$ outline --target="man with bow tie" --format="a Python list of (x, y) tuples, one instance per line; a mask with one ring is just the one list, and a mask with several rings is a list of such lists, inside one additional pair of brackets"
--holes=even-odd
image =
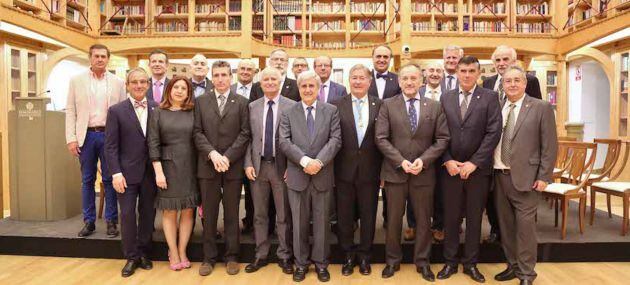
[(117, 193), (121, 212), (120, 217), (121, 223), (123, 252), (127, 262), (122, 271), (122, 276), (127, 277), (132, 275), (138, 267), (147, 270), (152, 269), (152, 263), (149, 257), (151, 246), (155, 215), (154, 202), (157, 189), (154, 172), (149, 158), (147, 142), (147, 123), (158, 103), (145, 97), (148, 86), (148, 74), (141, 68), (135, 68), (128, 72), (126, 84), (129, 95), (129, 99), (110, 107), (107, 118), (107, 127), (105, 135), (105, 159), (109, 165), (109, 173), (113, 178), (113, 186)]
[(206, 57), (202, 54), (196, 54), (191, 60), (190, 67), (190, 71), (192, 75), (191, 80), (193, 87), (193, 93), (196, 98), (202, 95), (211, 93), (214, 88), (213, 84), (207, 77), (209, 70), (208, 62)]
[[(373, 78), (368, 91), (368, 95), (379, 98), (381, 100), (393, 97), (401, 93), (401, 90), (398, 81), (398, 77), (395, 73), (387, 71), (390, 66), (393, 53), (390, 47), (386, 45), (379, 45), (373, 49), (372, 54), (373, 70), (371, 74)], [(387, 193), (383, 187), (381, 192), (383, 204), (382, 211), (383, 225), (385, 229), (387, 226)]]

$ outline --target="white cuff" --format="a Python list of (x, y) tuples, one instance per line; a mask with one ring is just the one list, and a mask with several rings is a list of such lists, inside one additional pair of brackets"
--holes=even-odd
[(112, 178), (115, 178), (124, 175), (120, 172), (114, 174), (113, 173)]
[(300, 165), (304, 168), (310, 163), (312, 159), (311, 158), (307, 156), (303, 156), (300, 161)]

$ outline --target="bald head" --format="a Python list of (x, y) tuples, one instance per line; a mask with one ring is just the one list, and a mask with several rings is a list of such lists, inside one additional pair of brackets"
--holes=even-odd
[(201, 82), (201, 81), (205, 80), (206, 77), (209, 71), (209, 68), (207, 58), (202, 54), (196, 54), (191, 60), (190, 67), (192, 75), (193, 80), (197, 82)]
[(252, 82), (254, 73), (256, 68), (256, 66), (253, 61), (252, 61), (248, 59), (244, 59), (239, 62), (237, 69), (237, 80), (243, 85), (247, 85)]

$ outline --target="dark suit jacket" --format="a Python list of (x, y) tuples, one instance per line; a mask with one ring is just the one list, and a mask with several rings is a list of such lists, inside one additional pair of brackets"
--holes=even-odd
[[(395, 183), (403, 183), (408, 182), (414, 185), (435, 185), (435, 169), (434, 162), (439, 159), (448, 146), (449, 140), (449, 133), (445, 115), (439, 102), (426, 98), (421, 98), (418, 126), (415, 133), (411, 133), (411, 129), (404, 95), (400, 94), (392, 98), (383, 100), (376, 123), (375, 140), (378, 147), (383, 154), (384, 158), (381, 171), (381, 178), (388, 182)], [(412, 162), (419, 158), (423, 160), (423, 169), (417, 176), (405, 173), (402, 169), (401, 165), (404, 160)]]
[[(155, 101), (153, 97), (153, 85), (152, 78), (150, 78), (148, 83), (149, 85), (146, 95), (147, 100), (154, 101)], [(170, 80), (169, 78), (165, 78), (163, 89), (163, 93), (166, 91), (166, 87), (168, 84)], [(157, 102), (158, 104), (164, 101), (165, 95), (166, 94), (162, 94), (162, 97), (161, 102)]]
[(448, 149), (443, 153), (443, 161), (454, 160), (461, 162), (470, 161), (478, 167), (477, 171), (486, 175), (490, 175), (492, 171), (494, 151), (501, 137), (502, 125), (502, 118), (497, 93), (491, 90), (482, 88), (477, 86), (471, 96), (467, 111), (465, 118), (461, 118), (459, 99), (459, 90), (451, 90), (441, 96), (441, 102), (448, 124), (450, 136), (450, 141)]
[[(527, 84), (526, 88), (525, 93), (531, 97), (539, 99), (542, 99), (541, 89), (540, 88), (540, 84), (537, 77), (527, 74), (526, 76), (527, 80)], [(493, 90), (497, 80), (499, 74), (494, 74), (496, 75), (486, 78), (483, 82), (483, 88)], [(497, 97), (498, 99), (498, 94)]]
[(237, 94), (230, 92), (224, 107), (223, 115), (219, 115), (219, 110), (215, 92), (198, 97), (195, 104), (195, 116), (193, 132), (195, 143), (198, 153), (198, 169), (197, 178), (212, 179), (221, 174), (216, 171), (212, 162), (209, 158), (210, 151), (215, 150), (229, 159), (230, 166), (227, 172), (223, 173), (227, 179), (242, 179), (244, 174), (243, 165), (244, 156), (249, 142), (250, 134), (248, 111), (248, 102), (246, 98)]
[(512, 182), (515, 188), (519, 191), (533, 191), (531, 187), (536, 180), (540, 180), (552, 183), (552, 175), (557, 153), (557, 137), (554, 112), (553, 107), (547, 102), (527, 96), (525, 97), (515, 124), (512, 143), (511, 172)]
[(369, 107), (369, 114), (368, 123), (364, 137), (360, 145), (358, 143), (357, 133), (353, 109), (352, 95), (346, 95), (332, 104), (338, 107), (340, 120), (342, 144), (340, 150), (335, 159), (335, 175), (337, 179), (351, 183), (356, 181), (363, 182), (379, 181), (382, 159), (382, 155), (378, 149), (375, 142), (375, 124), (382, 102), (378, 97), (368, 96), (367, 106)]
[[(131, 101), (127, 99), (109, 108), (107, 116), (107, 126), (105, 136), (105, 150), (104, 155), (108, 165), (110, 175), (118, 173), (122, 173), (125, 179), (128, 184), (140, 184), (147, 173), (153, 174), (153, 168), (151, 167), (148, 150), (147, 139), (143, 132)], [(147, 99), (148, 103), (147, 130), (147, 137), (149, 132), (148, 123), (151, 119), (153, 109), (159, 105), (151, 100)]]
[[(295, 101), (300, 101), (301, 99), (298, 88), (296, 80), (286, 77), (283, 85), (281, 88), (281, 95), (291, 99)], [(259, 81), (253, 84), (251, 93), (250, 94), (249, 102), (252, 102), (264, 96), (264, 94)]]
[(378, 90), (376, 85), (374, 75), (374, 71), (372, 71), (371, 74), (373, 78), (370, 86), (368, 91), (368, 95), (376, 97), (382, 100), (393, 97), (401, 93), (401, 90), (399, 85), (398, 78), (397, 74), (392, 72), (388, 72), (388, 76), (382, 98), (378, 93)]
[[(341, 132), (339, 122), (339, 115), (336, 107), (327, 103), (317, 102), (315, 109), (315, 135), (311, 138), (308, 133), (306, 118), (302, 103), (300, 102), (291, 107), (287, 112), (283, 113), (280, 123), (280, 148), (287, 158), (287, 187), (295, 191), (303, 191), (312, 183), (316, 190), (321, 191), (327, 191), (333, 188), (334, 184), (334, 167), (333, 160), (341, 146)], [(305, 155), (313, 159), (319, 159), (324, 165), (318, 173), (312, 176), (305, 173), (302, 166), (300, 165), (300, 161)]]
[(327, 99), (327, 103), (332, 103), (337, 100), (347, 95), (349, 95), (348, 94), (344, 85), (339, 84), (332, 81), (330, 81), (330, 85)]

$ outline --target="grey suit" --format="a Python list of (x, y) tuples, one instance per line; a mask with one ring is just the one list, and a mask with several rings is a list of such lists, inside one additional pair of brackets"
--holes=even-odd
[[(387, 218), (386, 249), (386, 261), (388, 265), (394, 266), (400, 263), (402, 259), (402, 250), (400, 246), (403, 214), (407, 197), (411, 200), (417, 224), (414, 255), (414, 263), (420, 267), (428, 265), (431, 246), (430, 220), (432, 211), (433, 192), (436, 181), (435, 163), (447, 147), (449, 142), (449, 134), (445, 116), (439, 102), (426, 98), (420, 98), (417, 130), (412, 134), (405, 96), (401, 94), (385, 100), (381, 107), (376, 124), (376, 144), (384, 156), (381, 172), (381, 177), (385, 182), (388, 193), (387, 206), (389, 210)], [(408, 174), (403, 171), (401, 165), (404, 160), (412, 162), (419, 158), (423, 161), (423, 170), (417, 175)]]
[[(557, 152), (557, 136), (553, 109), (549, 103), (529, 96), (525, 96), (514, 126), (511, 150), (518, 150), (511, 153), (510, 172), (496, 171), (494, 179), (495, 187), (494, 193), (496, 206), (498, 213), (502, 246), (508, 263), (516, 269), (516, 274), (519, 279), (534, 280), (536, 276), (534, 269), (537, 255), (537, 242), (535, 220), (537, 209), (539, 193), (533, 190), (532, 186), (537, 179), (550, 183)], [(501, 148), (501, 142), (498, 147)]]
[(264, 124), (264, 111), (267, 107), (265, 97), (259, 99), (249, 104), (249, 120), (252, 137), (246, 153), (244, 167), (254, 167), (257, 177), (251, 184), (253, 189), (251, 193), (254, 206), (254, 225), (256, 245), (256, 259), (266, 259), (270, 248), (270, 242), (268, 238), (269, 219), (268, 214), (270, 201), (269, 197), (271, 192), (277, 213), (276, 224), (278, 235), (279, 244), (276, 255), (282, 259), (288, 259), (292, 257), (291, 240), (290, 213), (286, 186), (283, 180), (283, 176), (286, 169), (286, 158), (279, 148), (279, 122), (283, 114), (287, 112), (296, 102), (280, 95), (278, 101), (276, 118), (274, 122), (275, 136), (274, 141), (275, 159), (263, 161), (263, 142), (265, 129)]
[[(341, 146), (341, 133), (338, 112), (335, 106), (321, 102), (315, 102), (314, 136), (309, 136), (306, 117), (302, 103), (294, 104), (282, 117), (280, 124), (280, 149), (287, 157), (287, 185), (289, 189), (288, 194), (293, 220), (293, 247), (296, 265), (302, 267), (309, 266), (309, 218), (312, 213), (313, 219), (313, 233), (314, 243), (310, 258), (318, 268), (324, 268), (328, 266), (329, 244), (329, 231), (328, 227), (329, 219), (329, 207), (330, 191), (334, 185), (334, 158)], [(321, 161), (324, 165), (317, 174), (311, 176), (303, 171), (300, 161), (304, 156)]]

